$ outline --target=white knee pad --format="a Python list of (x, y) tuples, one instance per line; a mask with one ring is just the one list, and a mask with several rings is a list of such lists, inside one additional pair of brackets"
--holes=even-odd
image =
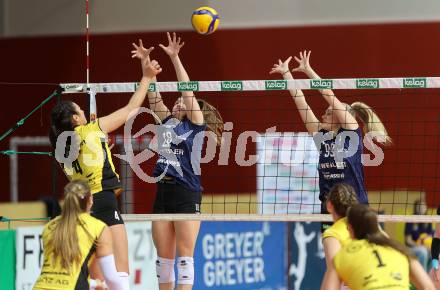
[(177, 261), (178, 279), (177, 285), (178, 284), (182, 284), (193, 285), (194, 283), (194, 259), (191, 257), (179, 257)]
[(174, 263), (175, 263), (174, 259), (167, 259), (159, 257), (156, 261), (156, 272), (159, 284), (167, 283), (171, 283), (175, 281)]

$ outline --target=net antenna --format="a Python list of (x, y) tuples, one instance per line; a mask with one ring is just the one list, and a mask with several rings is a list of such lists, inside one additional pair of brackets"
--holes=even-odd
[(89, 16), (90, 12), (89, 5), (89, 0), (86, 0), (86, 27), (85, 31), (86, 45), (86, 86), (87, 94), (89, 98), (89, 113), (90, 121), (92, 121), (96, 120), (97, 116), (96, 95), (95, 91), (90, 87), (90, 35)]

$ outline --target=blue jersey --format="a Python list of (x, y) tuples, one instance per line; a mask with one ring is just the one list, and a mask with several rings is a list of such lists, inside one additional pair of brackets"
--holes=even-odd
[[(361, 162), (361, 156), (363, 152), (362, 134), (361, 129), (351, 130), (340, 128), (335, 136), (330, 140), (323, 141), (316, 146), (320, 146), (319, 162), (318, 166), (320, 194), (319, 197), (321, 201), (324, 201), (326, 195), (335, 184), (342, 183), (346, 183), (352, 186), (356, 191), (359, 202), (364, 204), (368, 204), (368, 198), (364, 182), (364, 175), (363, 166)], [(345, 140), (339, 139), (336, 138), (343, 138), (341, 134), (349, 134), (353, 132), (356, 134), (359, 142), (358, 143), (357, 149), (353, 155), (348, 157), (344, 157), (336, 163), (335, 156), (337, 149), (340, 152), (348, 149), (350, 140), (350, 137), (346, 137)], [(322, 134), (332, 133), (325, 130), (318, 131)], [(338, 144), (343, 144), (343, 148), (336, 148)]]
[(187, 117), (180, 121), (170, 116), (163, 120), (163, 124), (158, 126), (157, 134), (158, 138), (158, 149), (159, 157), (153, 173), (156, 178), (163, 173), (167, 176), (174, 177), (178, 183), (190, 190), (196, 192), (201, 192), (202, 188), (200, 182), (200, 163), (204, 132), (207, 125), (199, 125), (193, 124)]
[(432, 223), (406, 223), (405, 226), (405, 236), (411, 236), (412, 240), (416, 242), (422, 234), (426, 234), (430, 236), (432, 236), (434, 233), (432, 225)]

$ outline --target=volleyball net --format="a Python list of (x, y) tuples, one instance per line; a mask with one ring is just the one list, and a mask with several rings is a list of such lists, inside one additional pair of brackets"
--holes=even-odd
[[(440, 78), (415, 77), (411, 78), (372, 78), (350, 79), (294, 80), (259, 80), (168, 82), (150, 83), (149, 92), (160, 92), (165, 103), (170, 109), (180, 91), (195, 91), (196, 97), (206, 100), (219, 110), (225, 124), (221, 146), (211, 146), (205, 141), (201, 162), (201, 179), (203, 188), (202, 215), (193, 219), (252, 220), (330, 220), (329, 216), (317, 214), (320, 208), (317, 167), (319, 154), (312, 137), (307, 133), (294, 102), (286, 90), (303, 89), (308, 104), (319, 119), (328, 107), (318, 90), (331, 88), (340, 101), (350, 104), (356, 101), (361, 101), (371, 106), (380, 117), (393, 141), (390, 147), (364, 146), (364, 161), (365, 181), (371, 206), (383, 215), (380, 219), (390, 221), (437, 221), (433, 210), (426, 216), (412, 216), (414, 202), (418, 200), (426, 201), (432, 210), (440, 204), (438, 176), (440, 172), (439, 133), (439, 120), (440, 102), (437, 97), (440, 91)], [(121, 197), (121, 209), (129, 219), (154, 219), (159, 217), (147, 215), (151, 211), (155, 193), (155, 183), (145, 181), (145, 177), (151, 176), (156, 160), (154, 149), (154, 132), (150, 131), (138, 134), (139, 130), (156, 121), (148, 112), (137, 117), (129, 134), (122, 129), (109, 136), (115, 165), (123, 183), (124, 191)], [(112, 100), (117, 98), (119, 107), (130, 94), (136, 90), (138, 83), (71, 83), (61, 84), (63, 98), (76, 99), (78, 94), (88, 93), (89, 99), (90, 115), (99, 116), (101, 105), (108, 114), (117, 107)], [(10, 162), (12, 169), (11, 186), (18, 188), (19, 179), (23, 178), (17, 169), (21, 161), (17, 160)], [(33, 140), (17, 138), (10, 142), (15, 151), (20, 146), (31, 146)], [(127, 162), (127, 144), (129, 144), (136, 162)], [(34, 138), (35, 145), (48, 146), (48, 140)], [(187, 219), (187, 216), (175, 216), (171, 218)]]

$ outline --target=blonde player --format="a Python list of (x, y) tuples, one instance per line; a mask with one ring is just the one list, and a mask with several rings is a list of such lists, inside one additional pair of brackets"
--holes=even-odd
[[(213, 132), (218, 145), (223, 129), (223, 121), (217, 110), (205, 101), (196, 98), (192, 91), (184, 91), (174, 104), (171, 113), (163, 102), (160, 93), (148, 93), (150, 107), (160, 120), (157, 137), (159, 157), (153, 175), (159, 178), (153, 212), (158, 214), (167, 213), (185, 213), (189, 214), (200, 213), (202, 189), (199, 170), (202, 145), (202, 141), (206, 131)], [(154, 243), (156, 247), (158, 256), (156, 263), (156, 269), (160, 290), (173, 289), (176, 280), (174, 269), (176, 250), (178, 255), (177, 262), (177, 289), (182, 290), (192, 289), (194, 281), (194, 250), (200, 226), (200, 221), (153, 221), (152, 227)], [(170, 58), (174, 67), (179, 82), (190, 82), (189, 77), (179, 57), (180, 48), (184, 45), (174, 32), (172, 36), (167, 32), (168, 46), (159, 45)], [(146, 52), (145, 57), (149, 57)]]
[(335, 255), (341, 248), (343, 246), (351, 240), (348, 229), (348, 225), (346, 215), (347, 209), (351, 206), (358, 203), (355, 191), (350, 185), (341, 183), (332, 187), (326, 200), (327, 211), (331, 214), (334, 224), (325, 230), (322, 236), (327, 268), (329, 269)]
[[(325, 202), (325, 197), (334, 184), (346, 183), (354, 187), (359, 203), (368, 204), (368, 196), (364, 181), (364, 173), (362, 161), (363, 145), (363, 135), (358, 123), (357, 118), (364, 123), (364, 132), (375, 132), (377, 141), (388, 145), (391, 141), (383, 124), (372, 108), (361, 102), (356, 102), (350, 105), (340, 102), (331, 89), (322, 89), (321, 94), (329, 106), (322, 117), (322, 122), (317, 118), (307, 103), (302, 90), (289, 90), (308, 132), (313, 135), (320, 151), (318, 169), (321, 206), (321, 213), (327, 213)], [(305, 51), (300, 53), (300, 57), (295, 57), (299, 67), (293, 69), (292, 72), (304, 72), (310, 79), (320, 79), (310, 64), (310, 52)], [(286, 61), (275, 64), (270, 73), (280, 73), (285, 80), (292, 80), (293, 76), (289, 70), (290, 56)], [(351, 156), (343, 156), (339, 161), (335, 158), (339, 152), (343, 152), (349, 149), (350, 144), (358, 143)], [(322, 232), (332, 223), (322, 223)], [(341, 136), (340, 141), (336, 136)], [(320, 136), (323, 138), (315, 138)]]
[[(150, 82), (162, 70), (156, 60), (141, 58), (140, 52), (149, 54), (153, 48), (145, 49), (139, 39), (139, 45), (134, 44), (135, 48), (131, 57), (141, 59), (142, 78), (136, 91), (131, 98), (127, 105), (106, 116), (101, 117), (93, 122), (88, 123), (83, 110), (76, 104), (70, 101), (61, 101), (51, 110), (51, 119), (52, 123), (50, 135), (50, 140), (58, 160), (68, 178), (72, 180), (78, 179), (85, 180), (90, 186), (94, 202), (92, 210), (93, 216), (101, 220), (108, 225), (112, 233), (115, 259), (119, 274), (124, 280), (128, 290), (129, 282), (128, 244), (126, 230), (117, 205), (116, 193), (121, 192), (121, 182), (113, 164), (107, 140), (106, 135), (122, 126), (132, 111), (138, 109), (144, 102)], [(72, 155), (75, 160), (67, 160)], [(76, 152), (72, 149), (76, 147)]]
[(44, 261), (39, 278), (34, 286), (34, 290), (48, 290), (52, 289), (65, 290), (89, 290), (88, 271), (88, 265), (92, 257), (96, 256), (110, 290), (124, 290), (124, 282), (119, 276), (116, 269), (112, 245), (112, 237), (109, 228), (101, 221), (91, 216), (90, 211), (93, 204), (93, 200), (90, 188), (86, 182), (76, 180), (67, 184), (64, 190), (64, 201), (61, 215), (49, 222), (44, 228), (42, 237), (44, 249)]
[(366, 205), (358, 204), (352, 206), (348, 211), (347, 216), (350, 235), (354, 240), (345, 245), (335, 256), (321, 285), (321, 290), (339, 290), (343, 281), (350, 289), (362, 290), (385, 289), (408, 289), (411, 281), (418, 289), (433, 290), (435, 288), (428, 275), (417, 260), (406, 247), (390, 239), (383, 234), (379, 227), (376, 213)]

